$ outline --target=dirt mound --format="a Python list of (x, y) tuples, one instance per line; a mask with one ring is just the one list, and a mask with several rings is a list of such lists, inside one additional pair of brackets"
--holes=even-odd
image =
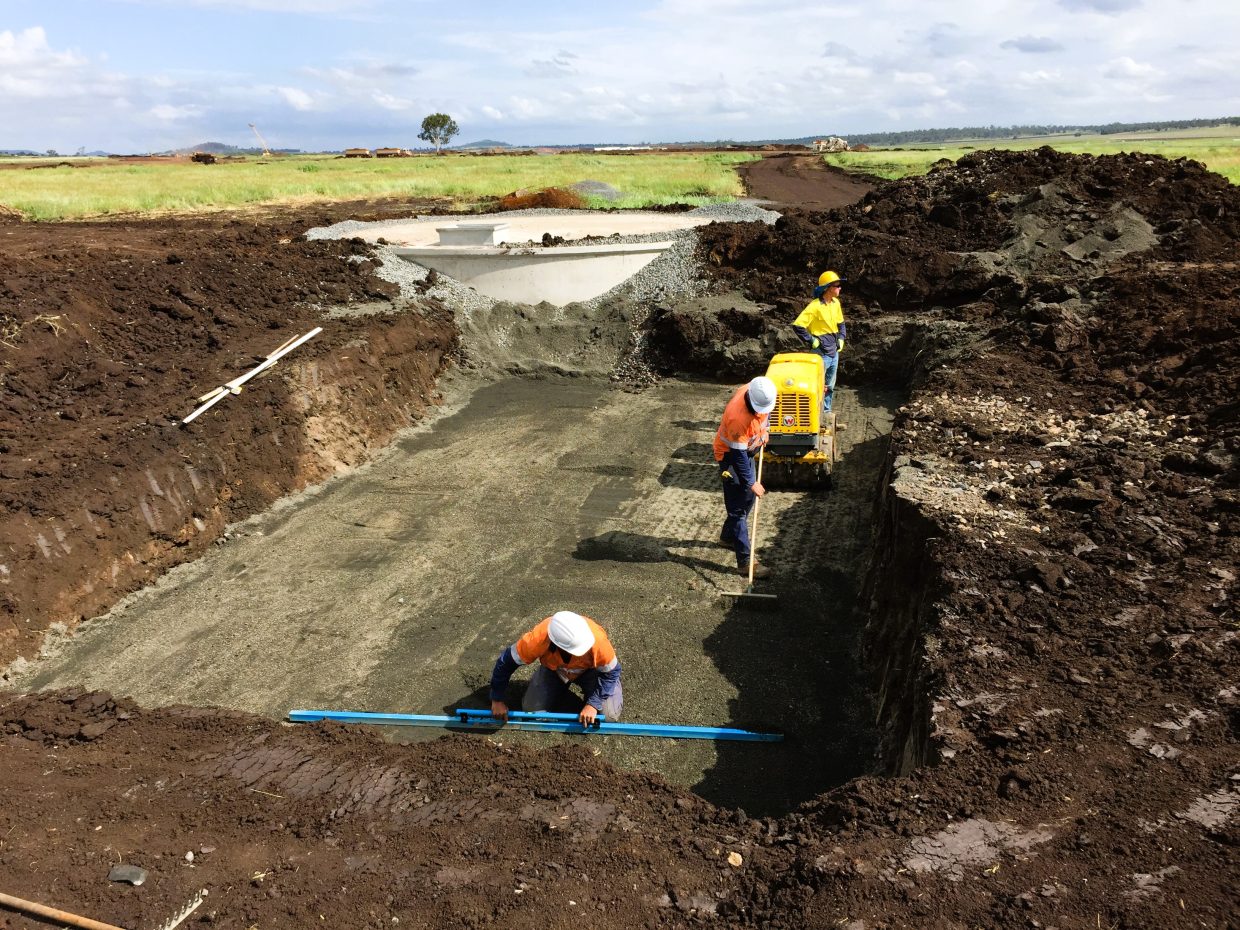
[[(315, 209), (299, 221), (240, 219), (61, 224), (24, 223), (11, 227), (0, 253), (0, 506), (0, 668), (17, 654), (31, 652), (47, 625), (96, 614), (167, 567), (201, 552), (226, 523), (263, 509), (276, 498), (364, 457), (429, 403), (442, 358), (455, 347), (455, 328), (443, 309), (429, 304), (406, 313), (393, 313), (397, 287), (375, 276), (364, 242), (305, 241), (300, 234), (327, 211)], [(177, 423), (196, 406), (196, 397), (248, 369), (290, 337), (320, 324), (324, 333), (185, 430)], [(379, 309), (360, 325), (324, 318), (322, 308), (353, 301)], [(367, 403), (366, 392), (401, 385), (383, 405)], [(313, 407), (297, 399), (304, 379), (312, 381)]]
[[(881, 302), (885, 309), (968, 302), (1011, 280), (1017, 283), (1036, 275), (1082, 280), (1135, 251), (1145, 260), (1208, 261), (1230, 254), (1240, 230), (1240, 191), (1196, 162), (1143, 155), (1072, 156), (1045, 148), (1026, 153), (990, 151), (969, 154), (952, 166), (883, 186), (850, 208), (834, 213), (790, 213), (772, 227), (722, 224), (704, 231), (700, 252), (713, 272), (726, 281), (742, 283), (747, 294), (758, 301), (805, 300), (819, 269), (837, 267), (850, 278), (848, 292), (854, 317), (870, 302)], [(1146, 225), (1155, 239), (1137, 234)]]
[[(978, 152), (962, 158), (955, 166), (885, 186), (850, 208), (832, 213), (789, 213), (772, 227), (749, 224), (714, 224), (701, 232), (700, 256), (709, 272), (757, 301), (772, 304), (771, 323), (777, 327), (807, 303), (816, 271), (836, 267), (849, 277), (845, 300), (849, 320), (934, 307), (951, 309), (953, 318), (974, 321), (1011, 316), (1036, 356), (1059, 353), (1048, 365), (1077, 368), (1126, 362), (1143, 338), (1133, 332), (1110, 348), (1087, 339), (1085, 320), (1072, 321), (1081, 301), (1110, 305), (1104, 290), (1116, 289), (1131, 298), (1143, 281), (1153, 301), (1171, 297), (1170, 315), (1183, 314), (1173, 284), (1160, 278), (1162, 264), (1201, 266), (1192, 272), (1207, 286), (1216, 277), (1224, 289), (1240, 232), (1240, 191), (1196, 162), (1141, 155), (1094, 157), (1065, 155), (1045, 148), (1030, 153)], [(725, 327), (718, 341), (725, 346), (734, 340)], [(1100, 316), (1098, 325), (1119, 329)]]
[[(653, 777), (622, 774), (594, 758), (584, 745), (543, 754), (462, 736), (405, 748), (387, 744), (368, 731), (331, 726), (289, 728), (247, 715), (182, 707), (147, 712), (105, 693), (72, 691), (0, 701), (7, 803), (0, 809), (0, 865), (7, 891), (122, 926), (156, 926), (203, 886), (211, 893), (192, 921), (227, 926), (301, 926), (325, 922), (337, 927), (460, 926), (545, 927), (548, 904), (574, 915), (573, 926), (670, 926), (736, 911), (738, 874), (768, 854), (763, 822), (745, 822)], [(148, 870), (140, 888), (108, 881), (108, 872), (119, 860)], [(74, 778), (72, 792), (48, 796), (48, 766)], [(45, 876), (67, 866), (70, 870), (53, 888)], [(179, 759), (173, 772), (163, 760)], [(23, 815), (37, 809), (37, 823)]]
[(500, 199), (497, 206), (499, 210), (506, 211), (539, 208), (570, 209), (583, 209), (586, 205), (582, 195), (575, 191), (562, 188), (554, 187), (536, 191), (517, 191), (506, 195)]
[(835, 837), (794, 853), (786, 871), (749, 875), (772, 926), (826, 925), (860, 916), (924, 926), (1102, 924), (1149, 928), (1191, 920), (1211, 928), (1234, 924), (1237, 696), (1234, 567), (1240, 559), (1240, 431), (1235, 386), (1240, 380), (1236, 271), (1240, 253), (1240, 191), (1196, 163), (1139, 155), (1095, 158), (1040, 152), (975, 154), (925, 176), (884, 187), (846, 211), (788, 215), (771, 228), (718, 225), (703, 230), (701, 256), (721, 281), (764, 303), (765, 320), (723, 309), (711, 316), (670, 307), (652, 315), (653, 330), (680, 338), (679, 368), (714, 372), (738, 345), (769, 339), (796, 346), (785, 325), (804, 303), (815, 272), (833, 266), (850, 277), (844, 298), (851, 329), (842, 378), (884, 377), (912, 385), (895, 432), (880, 562), (869, 583), (871, 646), (881, 692), (912, 695), (910, 702), (889, 701), (880, 713), (892, 769), (912, 773), (907, 781), (854, 783), (809, 806), (805, 816)]

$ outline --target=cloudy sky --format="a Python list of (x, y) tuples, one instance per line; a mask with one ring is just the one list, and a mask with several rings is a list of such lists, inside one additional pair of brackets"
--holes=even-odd
[(152, 151), (217, 141), (244, 146), (254, 143), (247, 124), (255, 123), (272, 147), (324, 150), (354, 146), (422, 146), (415, 137), (426, 114), (445, 111), (458, 121), (461, 142), (489, 139), (528, 144), (783, 138), (948, 126), (1033, 123), (1086, 124), (1240, 115), (1240, 4), (1232, 0), (979, 0), (970, 4), (929, 0), (610, 0), (74, 0), (0, 0), (0, 149)]

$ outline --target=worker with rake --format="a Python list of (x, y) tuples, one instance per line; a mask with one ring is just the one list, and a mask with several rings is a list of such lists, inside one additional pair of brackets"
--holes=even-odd
[(839, 355), (844, 349), (846, 335), (846, 326), (839, 298), (842, 285), (847, 280), (834, 271), (828, 270), (820, 275), (812, 302), (806, 306), (793, 323), (793, 327), (799, 337), (809, 346), (810, 350), (822, 355), (824, 362), (823, 414), (831, 414), (834, 389), (837, 380)]
[[(737, 390), (727, 404), (713, 442), (714, 457), (720, 470), (726, 515), (720, 536), (721, 542), (734, 548), (739, 573), (748, 576), (750, 570), (751, 550), (748, 516), (757, 497), (764, 496), (765, 490), (755, 473), (752, 457), (754, 451), (766, 445), (769, 435), (769, 415), (776, 403), (778, 389), (770, 378), (759, 376)], [(769, 577), (770, 569), (755, 562), (753, 567), (754, 577)]]
[(506, 718), (509, 712), (505, 699), (510, 678), (517, 667), (538, 663), (524, 696), (523, 709), (528, 712), (554, 710), (561, 702), (573, 699), (568, 685), (575, 683), (581, 687), (584, 701), (577, 718), (583, 725), (590, 726), (601, 711), (610, 723), (618, 720), (622, 710), (623, 696), (620, 678), (621, 666), (605, 631), (593, 620), (571, 611), (559, 611), (546, 618), (500, 654), (493, 669), (490, 690), (492, 715), (498, 718)]

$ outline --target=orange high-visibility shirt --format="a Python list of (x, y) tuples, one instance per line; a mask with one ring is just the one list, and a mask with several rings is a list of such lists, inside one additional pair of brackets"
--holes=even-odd
[(768, 414), (756, 414), (751, 412), (746, 400), (747, 384), (740, 387), (734, 394), (726, 406), (713, 443), (714, 458), (718, 462), (722, 460), (728, 449), (752, 451), (765, 444), (769, 435)]
[(595, 668), (601, 672), (611, 671), (618, 664), (615, 651), (604, 630), (591, 618), (583, 617), (596, 638), (593, 647), (582, 655), (570, 657), (570, 661), (565, 663), (548, 635), (552, 617), (547, 617), (518, 640), (512, 647), (513, 658), (521, 665), (526, 665), (539, 661), (566, 682), (571, 682), (587, 671)]

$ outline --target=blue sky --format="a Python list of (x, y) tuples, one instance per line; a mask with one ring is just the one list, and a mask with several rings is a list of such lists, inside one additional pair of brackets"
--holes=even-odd
[(525, 3), (433, 0), (0, 0), (0, 149), (155, 151), (213, 141), (248, 146), (252, 121), (273, 147), (321, 150), (355, 146), (422, 146), (415, 136), (425, 114), (446, 111), (459, 122), (461, 143), (486, 138), (520, 145), (779, 138), (944, 126), (1032, 123), (1086, 124), (1240, 115), (1240, 5), (1231, 0), (994, 0), (969, 4), (912, 0), (824, 3), (782, 0), (529, 0)]

